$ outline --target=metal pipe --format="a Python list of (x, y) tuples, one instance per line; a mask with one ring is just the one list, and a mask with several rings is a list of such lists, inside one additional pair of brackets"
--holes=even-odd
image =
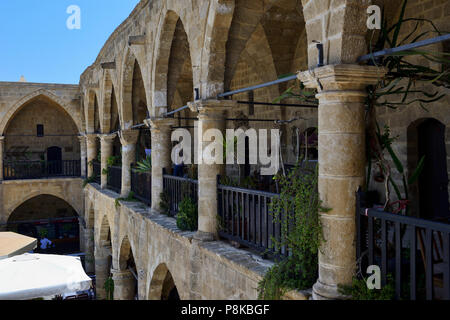
[(269, 82), (254, 86), (227, 92), (220, 94), (216, 97), (221, 98), (222, 98), (245, 92), (252, 91), (263, 88), (278, 84), (283, 83), (297, 79), (297, 75), (293, 75), (288, 77), (287, 77), (270, 82)]
[(448, 40), (450, 40), (450, 34), (446, 34), (446, 35), (439, 36), (437, 37), (424, 40), (409, 44), (393, 48), (384, 49), (380, 51), (362, 56), (358, 58), (358, 62), (369, 60), (369, 59), (390, 54), (413, 49), (441, 42)]
[(237, 101), (238, 104), (246, 104), (250, 105), (252, 104), (257, 105), (276, 106), (294, 107), (311, 108), (318, 108), (318, 106), (317, 105), (297, 104), (274, 103), (256, 102), (250, 101)]
[(174, 114), (184, 110), (190, 107), (186, 105), (187, 106), (184, 106), (173, 111), (167, 113), (162, 116), (165, 117), (166, 117)]

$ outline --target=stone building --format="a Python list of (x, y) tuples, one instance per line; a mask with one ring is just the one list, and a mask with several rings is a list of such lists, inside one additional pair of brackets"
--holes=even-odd
[[(273, 263), (243, 248), (238, 248), (217, 236), (217, 174), (236, 176), (239, 167), (198, 164), (198, 232), (181, 232), (172, 218), (161, 214), (160, 194), (165, 190), (163, 170), (171, 171), (171, 131), (182, 126), (192, 132), (196, 129), (280, 128), (284, 163), (293, 165), (301, 154), (302, 136), (318, 127), (318, 145), (310, 148), (312, 160), (318, 156), (320, 197), (331, 211), (321, 216), (326, 240), (319, 256), (319, 278), (312, 291), (315, 299), (339, 299), (337, 284), (349, 284), (355, 271), (356, 260), (355, 191), (364, 184), (366, 170), (364, 105), (366, 85), (375, 84), (384, 74), (383, 69), (357, 62), (358, 57), (366, 54), (371, 34), (367, 28), (367, 8), (372, 2), (384, 7), (389, 21), (393, 22), (400, 13), (402, 1), (330, 0), (141, 0), (131, 14), (113, 33), (104, 45), (94, 63), (84, 71), (77, 86), (0, 82), (0, 149), (2, 162), (8, 169), (1, 172), (0, 223), (7, 224), (10, 216), (27, 201), (52, 196), (60, 199), (79, 217), (81, 246), (86, 253), (86, 269), (96, 274), (98, 297), (105, 298), (103, 283), (111, 273), (115, 286), (114, 299), (166, 299), (177, 296), (182, 299), (256, 299), (258, 283)], [(393, 146), (410, 175), (420, 159), (419, 147), (435, 141), (441, 150), (439, 171), (432, 172), (447, 180), (439, 187), (447, 197), (445, 213), (448, 217), (448, 172), (450, 168), (450, 135), (446, 129), (450, 124), (447, 95), (426, 110), (417, 103), (395, 109), (379, 108), (377, 112), (381, 125), (389, 124), (392, 134), (398, 136)], [(269, 105), (293, 83), (284, 83), (233, 95), (227, 99), (217, 98), (222, 93), (276, 80), (287, 74), (296, 74), (307, 87), (318, 89), (319, 108), (300, 108)], [(151, 149), (151, 203), (122, 201), (118, 206), (116, 199), (127, 197), (132, 189), (132, 164), (144, 158), (146, 149)], [(406, 17), (430, 18), (440, 30), (449, 30), (450, 0), (410, 0), (406, 8)], [(8, 168), (8, 162), (19, 161), (57, 161), (74, 166), (65, 177), (37, 177), (20, 176), (21, 167)], [(434, 185), (433, 180), (417, 182), (411, 189), (414, 215), (430, 219), (420, 209), (420, 190)], [(120, 187), (113, 191), (108, 180), (108, 159), (115, 155), (121, 164), (118, 175)], [(319, 68), (316, 41), (323, 44), (323, 66)], [(292, 299), (307, 299), (308, 293), (292, 292), (287, 295)], [(448, 51), (448, 42), (434, 44), (432, 50)], [(99, 178), (83, 187), (83, 180), (96, 174)], [(370, 188), (382, 191), (382, 185), (370, 180)], [(405, 38), (415, 26), (411, 24), (401, 32)], [(49, 170), (64, 175), (67, 170), (57, 167)], [(169, 117), (164, 115), (184, 106), (189, 106)], [(259, 167), (244, 169), (253, 172)]]

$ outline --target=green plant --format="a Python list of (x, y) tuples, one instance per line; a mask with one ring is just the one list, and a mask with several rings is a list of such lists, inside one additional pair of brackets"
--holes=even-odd
[(326, 212), (330, 210), (322, 207), (317, 188), (318, 178), (318, 172), (302, 169), (298, 163), (295, 170), (291, 170), (287, 176), (276, 176), (281, 188), (281, 195), (273, 199), (270, 209), (275, 222), (281, 224), (281, 236), (279, 240), (272, 238), (272, 248), (279, 253), (282, 247), (288, 248), (292, 254), (287, 258), (279, 262), (267, 272), (264, 278), (259, 284), (259, 298), (267, 300), (280, 299), (287, 290), (292, 289), (304, 290), (312, 287), (317, 278), (318, 270), (318, 251), (323, 240), (322, 228), (319, 217), (319, 212)]
[(120, 201), (131, 202), (137, 202), (138, 200), (134, 197), (135, 195), (133, 191), (130, 191), (127, 197), (125, 198), (116, 198), (115, 201), (115, 207), (117, 208), (121, 206)]
[(40, 232), (38, 232), (40, 237), (42, 238), (46, 238), (48, 235), (48, 230), (45, 228), (43, 228), (38, 231)]
[(196, 231), (198, 227), (198, 211), (197, 206), (190, 197), (184, 197), (182, 201), (180, 202), (179, 207), (179, 211), (177, 217), (177, 226), (180, 230), (185, 231)]
[(340, 284), (338, 287), (338, 291), (343, 295), (349, 297), (350, 300), (391, 300), (395, 299), (395, 283), (391, 274), (387, 275), (387, 282), (385, 286), (380, 289), (368, 289), (367, 282), (364, 278), (360, 279), (356, 277), (353, 278), (352, 285), (345, 286)]
[(136, 172), (143, 173), (151, 172), (152, 168), (151, 162), (151, 158), (147, 158), (141, 161), (137, 162), (135, 170)]
[(92, 176), (83, 180), (83, 188), (85, 188), (88, 184), (93, 183), (95, 182), (96, 178), (95, 174), (94, 176), (93, 174)]
[(114, 282), (112, 278), (113, 277), (108, 277), (105, 282), (104, 284), (104, 288), (106, 292), (106, 300), (114, 300)]

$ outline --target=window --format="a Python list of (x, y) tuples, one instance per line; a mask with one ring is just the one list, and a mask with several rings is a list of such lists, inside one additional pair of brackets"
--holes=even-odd
[(43, 137), (44, 135), (44, 125), (40, 124), (38, 124), (37, 127), (37, 137)]

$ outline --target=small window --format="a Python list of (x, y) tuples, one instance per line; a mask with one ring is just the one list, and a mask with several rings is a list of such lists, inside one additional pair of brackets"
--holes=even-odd
[(37, 127), (37, 137), (43, 137), (44, 135), (44, 125), (40, 124), (38, 124)]

